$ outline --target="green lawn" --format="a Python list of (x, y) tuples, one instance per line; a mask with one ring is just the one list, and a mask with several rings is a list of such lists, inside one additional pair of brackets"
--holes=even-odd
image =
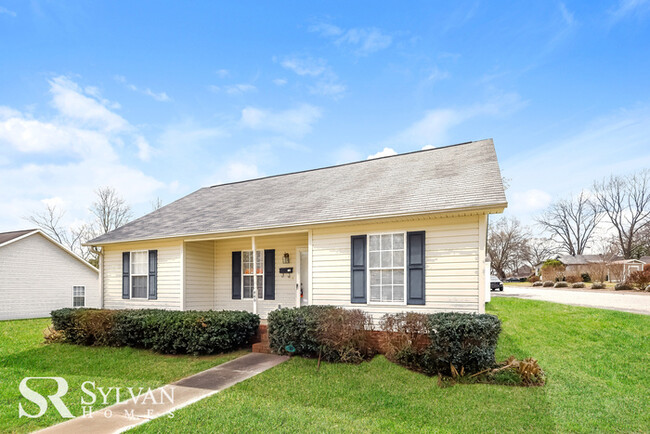
[[(233, 359), (243, 352), (217, 356), (196, 357), (190, 356), (168, 356), (158, 355), (149, 351), (124, 348), (83, 347), (65, 344), (43, 344), (43, 331), (50, 322), (48, 318), (32, 320), (0, 321), (0, 432), (26, 432), (54, 424), (63, 420), (51, 406), (43, 417), (36, 419), (18, 418), (18, 402), (23, 403), (26, 411), (32, 414), (38, 413), (38, 407), (20, 396), (18, 386), (23, 377), (48, 376), (60, 376), (68, 380), (69, 390), (63, 400), (74, 415), (81, 414), (81, 383), (89, 380), (95, 382), (97, 387), (115, 387), (154, 388)], [(30, 387), (40, 392), (56, 392), (55, 381), (42, 382), (29, 382)], [(92, 409), (98, 409), (103, 405), (96, 405)]]
[(176, 412), (173, 419), (160, 418), (135, 429), (140, 432), (321, 431), (360, 431), (509, 432), (646, 432), (650, 430), (650, 317), (639, 315), (526, 300), (500, 298), (492, 300), (488, 310), (503, 319), (503, 330), (498, 349), (498, 358), (503, 359), (512, 354), (520, 358), (534, 355), (546, 370), (548, 382), (544, 388), (521, 388), (487, 385), (459, 385), (449, 388), (438, 388), (435, 379), (408, 371), (380, 357), (357, 366), (325, 363), (316, 373), (316, 361), (296, 358), (209, 398)]

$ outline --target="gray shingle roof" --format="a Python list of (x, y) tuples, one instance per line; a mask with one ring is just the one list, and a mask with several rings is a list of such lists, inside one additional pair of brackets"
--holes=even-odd
[(35, 231), (37, 229), (30, 229), (26, 230), (22, 230), (7, 232), (0, 233), (0, 245), (19, 237)]
[(503, 207), (507, 205), (493, 140), (478, 141), (330, 167), (202, 188), (168, 205), (88, 242), (93, 245), (116, 242), (210, 233), (219, 233), (378, 217), (474, 208)]

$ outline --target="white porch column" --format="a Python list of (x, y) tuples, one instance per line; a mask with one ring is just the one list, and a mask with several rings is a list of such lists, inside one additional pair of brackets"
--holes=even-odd
[(257, 295), (258, 291), (257, 284), (257, 270), (256, 247), (256, 243), (255, 236), (251, 236), (252, 240), (253, 268), (254, 272), (253, 273), (253, 314), (257, 314)]

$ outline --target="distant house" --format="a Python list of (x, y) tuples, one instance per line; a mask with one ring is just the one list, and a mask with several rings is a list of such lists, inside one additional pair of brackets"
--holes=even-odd
[(51, 310), (67, 307), (99, 307), (101, 303), (98, 282), (98, 270), (81, 258), (48, 236), (38, 229), (25, 230), (0, 233), (0, 320), (47, 317)]
[(231, 309), (252, 311), (264, 318), (274, 309), (307, 305), (330, 305), (362, 309), (378, 319), (385, 314), (407, 311), (431, 312), (440, 311), (483, 312), (490, 281), (486, 258), (487, 215), (502, 212), (507, 205), (493, 140), (473, 142), (306, 171), (206, 187), (89, 242), (100, 249), (100, 280), (105, 308), (159, 308), (179, 310)]
[[(586, 254), (582, 255), (563, 255), (556, 258), (566, 266), (565, 275), (589, 273), (588, 267), (592, 264), (597, 263), (605, 263), (609, 264), (608, 271), (608, 280), (614, 282), (618, 282), (626, 280), (632, 272), (642, 270), (645, 264), (642, 260), (632, 259), (624, 259), (620, 257), (607, 257), (603, 255), (592, 255)], [(540, 275), (542, 263), (535, 265), (536, 273)], [(644, 257), (649, 260), (650, 257)]]
[(642, 262), (643, 262), (644, 266), (644, 269), (646, 269), (650, 268), (650, 256), (644, 256), (638, 259)]

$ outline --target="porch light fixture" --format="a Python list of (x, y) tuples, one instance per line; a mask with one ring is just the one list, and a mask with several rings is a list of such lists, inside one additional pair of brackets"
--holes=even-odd
[(290, 262), (290, 257), (289, 253), (285, 252), (283, 255), (283, 261), (282, 259), (283, 264), (289, 264)]

